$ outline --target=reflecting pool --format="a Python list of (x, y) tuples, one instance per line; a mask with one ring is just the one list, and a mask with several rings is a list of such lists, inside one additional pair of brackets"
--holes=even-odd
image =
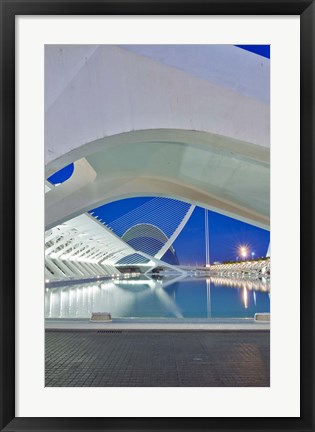
[(93, 312), (110, 312), (114, 318), (124, 317), (169, 318), (230, 318), (253, 317), (256, 312), (270, 312), (270, 290), (269, 281), (264, 279), (234, 279), (212, 277), (208, 278), (183, 277), (169, 278), (151, 278), (142, 276), (136, 279), (116, 279), (93, 283), (46, 288), (45, 297), (45, 318), (90, 318)]

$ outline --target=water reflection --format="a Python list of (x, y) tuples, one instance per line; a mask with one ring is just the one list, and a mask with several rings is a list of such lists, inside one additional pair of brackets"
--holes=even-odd
[(207, 317), (210, 318), (211, 316), (211, 283), (210, 278), (208, 278), (206, 279), (207, 297)]
[(238, 278), (216, 277), (211, 277), (211, 282), (215, 285), (225, 286), (233, 288), (243, 288), (247, 290), (253, 291), (257, 291), (270, 292), (270, 280), (263, 277), (261, 278), (250, 279), (246, 278)]
[(246, 287), (244, 287), (243, 290), (243, 296), (244, 306), (246, 310), (248, 307), (248, 299)]
[(142, 276), (132, 280), (112, 280), (93, 283), (50, 288), (45, 293), (45, 317), (50, 318), (90, 318), (92, 312), (110, 312), (113, 317), (174, 317), (178, 318), (193, 317), (209, 318), (214, 317), (252, 317), (256, 312), (269, 312), (269, 294), (270, 287), (268, 281), (221, 278), (187, 278), (183, 276), (172, 278), (151, 278)]

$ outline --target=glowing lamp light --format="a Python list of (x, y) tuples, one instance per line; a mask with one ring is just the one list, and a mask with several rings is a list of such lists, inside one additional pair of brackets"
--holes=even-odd
[(240, 249), (240, 255), (245, 259), (247, 257), (248, 253), (248, 251), (247, 247), (243, 246), (241, 246)]

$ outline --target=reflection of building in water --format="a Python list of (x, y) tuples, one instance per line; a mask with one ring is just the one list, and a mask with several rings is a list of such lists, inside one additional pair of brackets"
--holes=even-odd
[(233, 288), (240, 288), (252, 291), (257, 291), (270, 292), (270, 282), (267, 278), (255, 279), (234, 278), (220, 277), (211, 277), (211, 282), (215, 285), (225, 286)]
[(230, 317), (253, 317), (255, 312), (269, 312), (269, 282), (265, 280), (251, 280), (224, 278), (189, 278), (181, 276), (170, 278), (153, 278), (142, 276), (137, 279), (114, 279), (96, 283), (47, 288), (45, 292), (45, 318), (82, 318), (89, 319), (93, 312), (109, 312), (115, 318), (131, 317), (148, 318), (205, 318)]
[(54, 288), (46, 290), (45, 301), (45, 314), (47, 318), (57, 317), (60, 318), (90, 318), (92, 312), (101, 311), (107, 311), (110, 304), (112, 310), (117, 314), (123, 314), (125, 310), (129, 310), (133, 301), (133, 296), (118, 287), (112, 281), (104, 283), (98, 284), (73, 285), (62, 288)]
[(173, 317), (182, 318), (181, 312), (171, 296), (165, 290), (166, 287), (174, 283), (182, 278), (182, 276), (164, 281), (151, 279), (127, 280), (113, 280), (95, 284), (86, 284), (74, 285), (58, 288), (46, 289), (45, 298), (45, 318), (90, 318), (92, 312), (107, 311), (111, 313), (113, 317), (138, 316), (145, 311), (144, 316), (159, 316), (161, 312), (168, 311), (169, 316)]
[(248, 307), (248, 296), (246, 287), (244, 287), (243, 290), (243, 296), (244, 306), (246, 310)]
[(207, 317), (210, 318), (211, 316), (211, 282), (210, 278), (207, 278), (206, 280), (207, 298)]

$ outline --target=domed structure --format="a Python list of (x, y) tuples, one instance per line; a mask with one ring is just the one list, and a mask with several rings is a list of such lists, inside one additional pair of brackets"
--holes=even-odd
[[(135, 225), (130, 228), (123, 234), (122, 239), (124, 241), (136, 250), (140, 251), (152, 256), (155, 256), (169, 240), (165, 233), (161, 229), (154, 225), (145, 223)], [(179, 264), (179, 262), (172, 244), (162, 257), (162, 260), (170, 264), (177, 265)], [(129, 257), (124, 257), (118, 264), (127, 263)]]

